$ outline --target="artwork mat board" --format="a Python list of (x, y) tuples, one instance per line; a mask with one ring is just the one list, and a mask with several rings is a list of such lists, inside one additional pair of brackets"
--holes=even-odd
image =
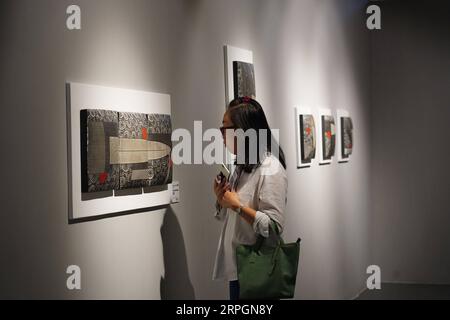
[(67, 96), (68, 147), (69, 207), (69, 219), (73, 220), (105, 215), (116, 214), (124, 212), (162, 206), (170, 204), (171, 192), (171, 184), (154, 192), (138, 192), (120, 196), (114, 191), (113, 196), (83, 200), (81, 189), (81, 146), (80, 123), (80, 111), (84, 109), (90, 109), (113, 110), (119, 112), (134, 112), (148, 114), (155, 113), (171, 115), (170, 95), (164, 94), (100, 86), (71, 82), (66, 84)]

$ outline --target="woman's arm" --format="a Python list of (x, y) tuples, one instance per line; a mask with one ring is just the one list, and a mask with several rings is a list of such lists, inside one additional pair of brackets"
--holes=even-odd
[[(223, 196), (222, 201), (224, 208), (230, 208), (239, 213), (241, 217), (251, 225), (253, 226), (254, 231), (266, 237), (269, 237), (269, 226), (272, 220), (276, 222), (281, 233), (283, 226), (282, 212), (284, 211), (284, 205), (280, 202), (285, 200), (277, 201), (272, 198), (273, 194), (272, 193), (270, 198), (264, 198), (260, 196), (260, 207), (256, 210), (248, 206), (243, 206), (240, 202), (239, 198), (236, 192), (230, 191), (226, 191)], [(283, 210), (280, 210), (282, 206)], [(272, 203), (277, 202), (279, 203)]]
[(284, 226), (284, 214), (286, 206), (287, 192), (287, 178), (285, 170), (282, 168), (275, 174), (264, 176), (262, 184), (258, 194), (259, 200), (257, 214), (254, 225), (253, 226), (254, 230), (265, 237), (269, 236), (270, 223), (273, 221), (277, 224), (280, 234), (283, 230)]
[(276, 173), (264, 175), (258, 195), (258, 208), (252, 208), (241, 205), (237, 192), (227, 191), (223, 194), (222, 203), (224, 207), (231, 208), (236, 211), (241, 211), (241, 215), (246, 221), (252, 225), (255, 232), (267, 237), (269, 236), (270, 224), (272, 220), (276, 223), (281, 234), (284, 226), (284, 218), (283, 214), (285, 210), (287, 189), (287, 177), (285, 171), (280, 164), (280, 169)]
[(230, 208), (235, 211), (238, 212), (240, 208), (240, 214), (248, 223), (252, 225), (254, 224), (257, 213), (257, 211), (252, 208), (247, 206), (243, 206), (240, 201), (239, 197), (237, 193), (233, 191), (226, 191), (223, 195), (222, 202), (225, 207)]

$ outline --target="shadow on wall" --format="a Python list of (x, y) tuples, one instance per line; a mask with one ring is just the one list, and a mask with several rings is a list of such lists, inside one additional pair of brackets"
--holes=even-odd
[(163, 251), (165, 272), (165, 276), (161, 278), (160, 287), (161, 299), (166, 300), (194, 300), (195, 296), (194, 289), (190, 280), (189, 276), (185, 246), (181, 228), (175, 215), (171, 207), (169, 207), (166, 212), (161, 229), (161, 234), (163, 246)]

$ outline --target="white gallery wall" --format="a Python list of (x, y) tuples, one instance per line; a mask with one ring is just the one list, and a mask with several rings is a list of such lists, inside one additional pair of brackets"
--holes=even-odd
[[(354, 1), (238, 1), (215, 1), (183, 1), (172, 13), (183, 27), (176, 30), (172, 74), (172, 107), (175, 127), (184, 127), (193, 130), (193, 121), (202, 119), (204, 128), (220, 127), (225, 106), (225, 90), (223, 45), (227, 44), (253, 51), (256, 80), (256, 96), (265, 109), (271, 127), (280, 129), (280, 142), (287, 156), (289, 181), (285, 236), (285, 241), (295, 241), (299, 235), (302, 239), (300, 269), (296, 297), (301, 299), (320, 298), (352, 298), (365, 287), (366, 268), (369, 264), (369, 226), (370, 96), (369, 92), (370, 44), (362, 8)], [(176, 168), (176, 175), (181, 187), (181, 205), (172, 208), (183, 232), (189, 275), (197, 299), (227, 298), (228, 290), (224, 283), (210, 281), (222, 224), (212, 218), (214, 201), (212, 181), (217, 169), (204, 165), (183, 165)], [(355, 149), (349, 164), (338, 164), (335, 160), (331, 165), (301, 169), (296, 169), (295, 118), (294, 107), (298, 104), (313, 108), (348, 109), (355, 124)], [(182, 290), (175, 280), (169, 287), (172, 296), (179, 296)], [(167, 275), (177, 277), (176, 267), (171, 262), (168, 267), (175, 270)]]
[[(351, 0), (76, 0), (82, 9), (82, 31), (65, 30), (65, 9), (73, 0), (7, 0), (0, 3), (0, 104), (2, 108), (0, 135), (4, 151), (1, 158), (2, 169), (0, 242), (2, 250), (0, 261), (0, 298), (27, 298), (96, 299), (125, 298), (152, 299), (167, 298), (226, 299), (228, 294), (227, 284), (211, 280), (221, 224), (214, 219), (212, 181), (217, 169), (204, 165), (181, 165), (174, 168), (174, 179), (180, 182), (180, 203), (165, 209), (68, 225), (66, 108), (65, 83), (69, 81), (171, 94), (172, 127), (193, 130), (194, 120), (203, 120), (203, 128), (220, 127), (225, 106), (225, 87), (223, 45), (227, 44), (253, 51), (257, 97), (265, 109), (271, 127), (280, 129), (280, 142), (287, 156), (289, 184), (284, 238), (287, 242), (302, 237), (300, 266), (296, 295), (298, 299), (354, 298), (365, 286), (367, 265), (375, 264), (388, 268), (388, 278), (401, 269), (400, 279), (431, 281), (435, 270), (440, 276), (436, 281), (448, 280), (448, 273), (437, 266), (418, 276), (412, 267), (397, 262), (390, 245), (400, 239), (398, 250), (407, 249), (408, 228), (399, 239), (389, 213), (402, 206), (398, 220), (408, 219), (409, 199), (421, 190), (405, 193), (395, 202), (391, 200), (396, 191), (394, 174), (399, 170), (384, 171), (378, 163), (390, 163), (395, 143), (385, 150), (384, 124), (372, 105), (389, 115), (388, 105), (412, 101), (380, 98), (391, 87), (383, 87), (391, 74), (371, 72), (376, 62), (390, 68), (388, 55), (371, 62), (378, 45), (386, 51), (390, 42), (379, 43), (365, 27), (364, 1)], [(295, 106), (348, 110), (353, 120), (355, 143), (354, 152), (348, 163), (338, 164), (336, 159), (329, 165), (296, 169)], [(66, 267), (72, 264), (80, 265), (82, 272), (82, 291), (66, 290)], [(438, 223), (444, 199), (441, 182), (432, 225), (417, 229), (425, 240)], [(405, 172), (397, 178), (411, 186), (415, 180)], [(392, 189), (383, 189), (383, 177), (390, 181)], [(416, 224), (427, 218), (415, 211)], [(389, 138), (395, 137), (397, 128), (391, 124)], [(436, 198), (429, 192), (424, 207)], [(447, 240), (442, 230), (435, 243)], [(427, 179), (440, 176), (437, 168)], [(399, 71), (397, 85), (403, 80)], [(424, 251), (420, 258), (430, 258)], [(412, 251), (405, 259), (413, 259)]]
[[(169, 93), (169, 50), (168, 29), (170, 25), (170, 7), (167, 0), (123, 1), (76, 1), (82, 9), (82, 31), (70, 32), (66, 29), (66, 8), (74, 1), (1, 1), (0, 56), (1, 70), (0, 101), (2, 112), (1, 141), (8, 151), (2, 153), (2, 166), (9, 169), (0, 171), (2, 177), (0, 239), (1, 246), (0, 271), (0, 298), (16, 298), (99, 299), (122, 298), (160, 299), (160, 280), (164, 274), (163, 243), (161, 233), (166, 211), (161, 210), (77, 224), (68, 225), (68, 201), (66, 111), (65, 82), (76, 82), (164, 93)], [(66, 267), (73, 264), (80, 266), (82, 277), (82, 291), (69, 291), (66, 287)]]

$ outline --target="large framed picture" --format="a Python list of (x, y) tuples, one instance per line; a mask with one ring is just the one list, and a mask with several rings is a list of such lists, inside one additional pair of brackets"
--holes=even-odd
[(67, 93), (68, 151), (69, 197), (69, 219), (74, 220), (98, 216), (128, 212), (170, 204), (171, 186), (172, 179), (171, 142), (171, 117), (170, 96), (164, 94), (75, 83), (68, 83), (66, 87)]

